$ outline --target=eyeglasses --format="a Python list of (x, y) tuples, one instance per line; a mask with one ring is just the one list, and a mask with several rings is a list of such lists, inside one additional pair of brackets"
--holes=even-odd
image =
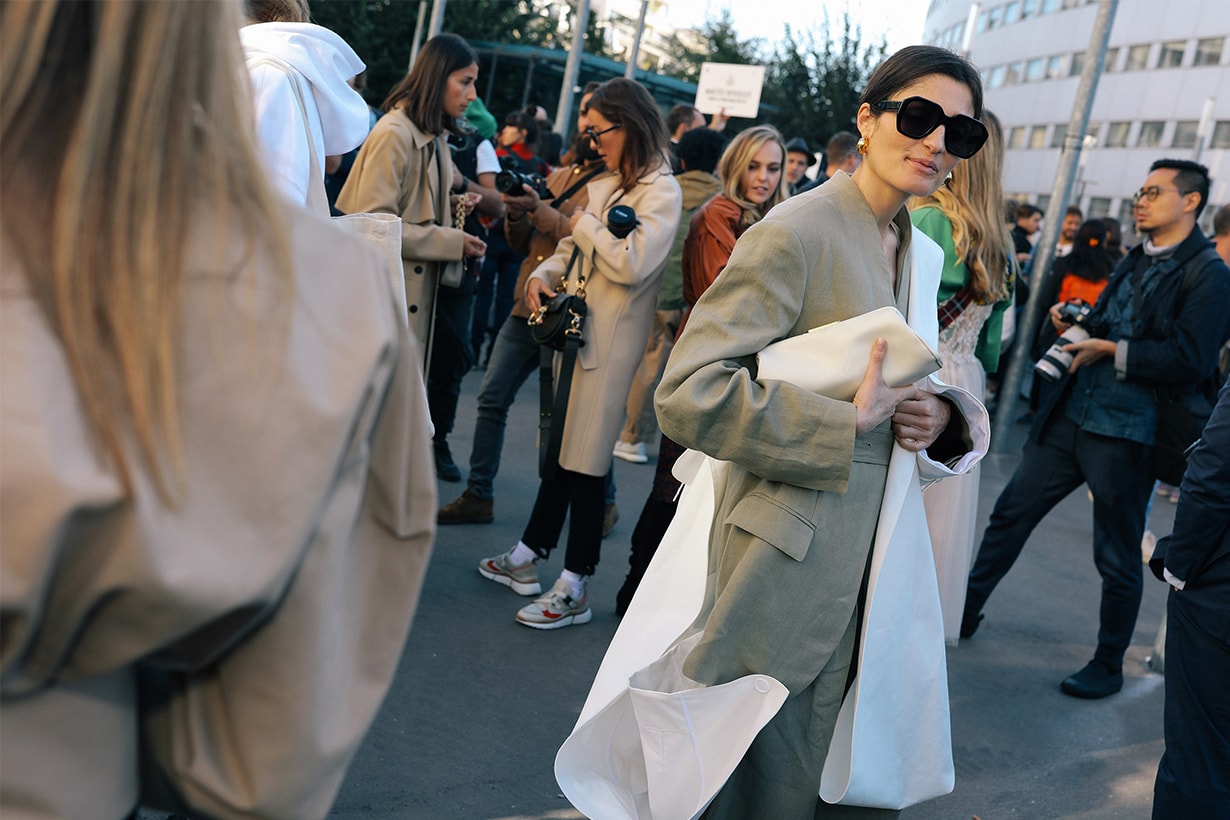
[(1146, 199), (1150, 202), (1155, 202), (1163, 191), (1173, 191), (1183, 196), (1190, 192), (1176, 188), (1160, 186), (1150, 186), (1141, 189), (1134, 194), (1132, 198), (1133, 205), (1137, 203), (1142, 199)]
[(945, 126), (945, 148), (952, 154), (963, 159), (971, 158), (984, 144), (988, 137), (987, 127), (980, 121), (967, 115), (947, 116), (941, 106), (926, 98), (914, 96), (901, 101), (880, 101), (872, 106), (885, 111), (897, 111), (896, 122), (898, 132), (912, 139), (923, 139), (941, 125)]
[(596, 131), (591, 127), (586, 128), (583, 132), (584, 136), (590, 141), (596, 145), (600, 144), (602, 135), (622, 127), (622, 124), (618, 123), (600, 131)]

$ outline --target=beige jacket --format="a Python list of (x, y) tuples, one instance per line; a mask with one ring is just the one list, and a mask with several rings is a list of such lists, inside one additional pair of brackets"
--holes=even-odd
[(94, 444), (59, 345), (6, 243), (0, 244), (0, 373), (0, 505), (0, 717), (0, 814), (7, 818), (123, 817), (138, 805), (139, 767), (152, 766), (168, 808), (183, 808), (193, 817), (324, 817), (391, 680), (414, 611), (434, 532), (435, 497), (426, 408), (415, 345), (395, 313), (387, 275), (366, 245), (305, 211), (291, 211), (294, 281), (276, 276), (268, 254), (233, 229), (225, 243), (204, 223), (189, 244), (178, 362), (184, 468), (182, 501), (174, 508), (161, 503), (145, 465), (135, 457), (131, 496)]
[(426, 362), (430, 362), (430, 350), (436, 291), (447, 267), (462, 265), (464, 253), (464, 231), (455, 227), (449, 199), (452, 171), (452, 158), (445, 136), (424, 133), (398, 108), (381, 116), (361, 147), (335, 205), (344, 213), (387, 213), (400, 216), (403, 221), (402, 252), (410, 326)]
[[(553, 254), (530, 274), (556, 288), (565, 272), (574, 247), (580, 248), (579, 263), (586, 277), (587, 316), (571, 387), (559, 462), (564, 469), (595, 476), (605, 475), (610, 466), (612, 449), (624, 422), (624, 408), (633, 377), (642, 358), (655, 313), (661, 279), (678, 223), (681, 207), (681, 191), (666, 165), (646, 175), (625, 195), (618, 187), (618, 176), (604, 176), (588, 184), (588, 215), (580, 219), (571, 235), (560, 239)], [(629, 205), (637, 214), (638, 226), (623, 240), (606, 229), (607, 212), (617, 204)], [(568, 290), (575, 293), (577, 271), (569, 275)]]

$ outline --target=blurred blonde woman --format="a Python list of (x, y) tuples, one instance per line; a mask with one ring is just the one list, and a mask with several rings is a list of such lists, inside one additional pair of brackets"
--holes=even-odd
[[(951, 179), (929, 196), (911, 200), (911, 221), (945, 251), (938, 300), (940, 354), (944, 364), (938, 378), (984, 399), (987, 373), (997, 369), (1004, 313), (1011, 304), (1009, 285), (1016, 267), (1011, 235), (1003, 222), (1003, 137), (998, 119), (987, 110), (983, 117), (989, 136), (982, 150), (953, 170)], [(973, 556), (980, 469), (976, 464), (968, 474), (929, 486), (923, 496), (939, 582), (945, 637), (950, 645), (957, 642), (969, 569)]]
[[(14, 2), (0, 4), (0, 65), (7, 87), (0, 108), (0, 280), (0, 373), (0, 505), (0, 720), (0, 816), (129, 818), (142, 803), (200, 816), (324, 817), (395, 670), (430, 549), (433, 491), (417, 356), (394, 307), (388, 274), (367, 246), (274, 194), (257, 156), (248, 81), (237, 33), (242, 22), (239, 2), (175, 3), (126, 0)], [(428, 517), (380, 513), (409, 543), (372, 521), (377, 494), (364, 498), (369, 481), (394, 489), (369, 468), (368, 453), (387, 446), (408, 478), (401, 499), (418, 493)], [(416, 459), (392, 441), (417, 442)]]
[[(724, 149), (716, 169), (722, 190), (708, 200), (693, 216), (684, 243), (682, 265), (684, 299), (689, 311), (723, 270), (738, 238), (772, 208), (789, 196), (788, 182), (784, 182), (783, 165), (786, 152), (784, 139), (774, 127), (765, 125), (748, 128), (736, 135)], [(632, 546), (629, 574), (617, 595), (616, 613), (624, 614), (675, 512), (680, 485), (671, 471), (684, 449), (663, 434), (660, 440), (654, 483), (631, 539)], [(677, 334), (682, 334), (687, 321), (686, 311)], [(680, 145), (680, 154), (686, 153), (686, 134)]]

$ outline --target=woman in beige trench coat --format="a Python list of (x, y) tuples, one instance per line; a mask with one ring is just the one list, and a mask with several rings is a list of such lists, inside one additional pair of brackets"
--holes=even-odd
[(207, 3), (47, 0), (0, 5), (0, 70), (7, 83), (0, 123), (0, 289), (0, 507), (0, 723), (0, 817), (129, 818), (141, 803), (197, 816), (323, 818), (396, 670), (429, 554), (435, 504), (418, 352), (395, 306), (389, 274), (364, 243), (273, 194), (257, 155), (238, 31), (242, 20), (237, 0)]
[[(602, 83), (589, 101), (587, 136), (613, 174), (588, 184), (589, 206), (571, 216), (572, 232), (531, 275), (526, 286), (526, 303), (533, 312), (554, 293), (576, 248), (578, 262), (566, 281), (569, 292), (575, 291), (578, 273), (584, 276), (588, 314), (573, 375), (557, 468), (542, 480), (531, 516), (521, 539), (509, 552), (481, 560), (479, 573), (526, 596), (541, 592), (536, 563), (554, 550), (567, 514), (570, 528), (563, 574), (547, 593), (516, 613), (518, 622), (534, 628), (553, 629), (591, 620), (585, 582), (598, 564), (604, 506), (604, 481), (623, 420), (625, 399), (648, 338), (662, 276), (680, 217), (683, 196), (666, 160), (666, 129), (655, 103), (641, 84), (621, 78)], [(624, 238), (607, 229), (609, 212), (618, 204), (634, 209), (638, 224)]]

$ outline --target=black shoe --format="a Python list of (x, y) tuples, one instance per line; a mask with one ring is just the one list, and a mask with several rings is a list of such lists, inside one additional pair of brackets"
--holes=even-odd
[(460, 469), (453, 460), (447, 444), (435, 443), (434, 448), (435, 462), (437, 478), (442, 481), (455, 483), (461, 481), (462, 477)]
[(967, 639), (972, 638), (985, 616), (981, 613), (974, 615), (964, 614), (959, 631), (959, 635), (961, 639)]
[(1091, 661), (1081, 670), (1065, 679), (1061, 684), (1061, 690), (1070, 696), (1087, 699), (1097, 699), (1106, 697), (1120, 691), (1123, 685), (1123, 677), (1121, 669), (1112, 667), (1096, 659)]

